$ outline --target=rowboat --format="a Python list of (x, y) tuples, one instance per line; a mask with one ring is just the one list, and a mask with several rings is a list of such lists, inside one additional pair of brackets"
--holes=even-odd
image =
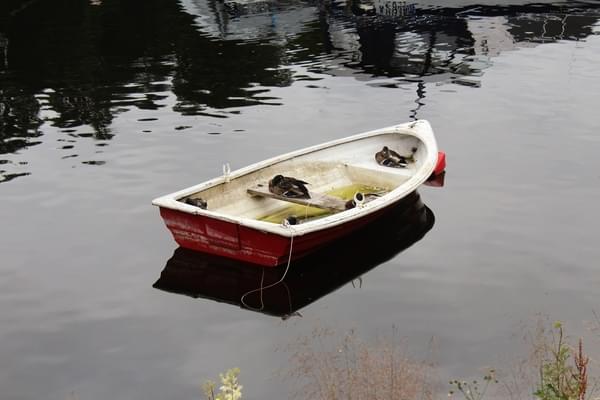
[[(152, 203), (160, 208), (160, 214), (175, 240), (182, 247), (269, 267), (275, 266), (303, 257), (326, 244), (370, 223), (433, 176), (442, 173), (445, 167), (445, 155), (438, 151), (431, 125), (426, 121), (420, 120), (375, 130), (328, 142), (268, 159), (234, 171), (225, 166), (223, 175), (200, 184), (157, 198)], [(277, 174), (308, 182), (309, 198), (288, 197), (271, 189), (269, 184)], [(387, 166), (375, 157), (385, 146), (403, 158), (402, 165)]]
[(321, 248), (294, 263), (288, 272), (285, 268), (252, 268), (253, 264), (178, 247), (167, 262), (153, 287), (166, 292), (238, 306), (244, 309), (286, 319), (297, 314), (300, 310), (350, 282), (355, 288), (370, 282), (367, 273), (416, 243), (430, 231), (435, 221), (434, 213), (423, 203), (418, 192), (413, 192), (391, 207), (382, 217), (360, 229)]

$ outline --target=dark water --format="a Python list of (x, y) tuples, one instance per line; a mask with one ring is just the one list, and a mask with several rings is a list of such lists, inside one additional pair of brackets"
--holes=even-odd
[[(541, 312), (564, 321), (574, 335), (583, 334), (594, 310), (600, 311), (599, 234), (600, 157), (600, 1), (573, 2), (461, 1), (416, 3), (287, 1), (240, 3), (205, 0), (89, 1), (3, 1), (0, 8), (0, 399), (65, 399), (72, 393), (82, 399), (200, 399), (200, 383), (233, 366), (241, 367), (245, 399), (287, 398), (294, 385), (277, 374), (287, 368), (287, 354), (278, 350), (319, 325), (356, 330), (364, 340), (389, 333), (394, 325), (416, 355), (425, 352), (433, 336), (439, 344), (436, 357), (442, 380), (477, 374), (479, 366), (498, 365), (517, 352), (514, 337), (519, 325)], [(431, 121), (441, 148), (448, 153), (448, 172), (444, 189), (422, 188), (421, 198), (435, 216), (435, 225), (417, 225), (413, 234), (367, 258), (327, 255), (328, 264), (289, 283), (299, 285), (298, 309), (285, 319), (245, 310), (214, 293), (200, 293), (193, 276), (161, 286), (174, 267), (188, 260), (176, 247), (149, 200), (220, 174), (224, 161), (237, 168), (286, 151), (417, 118)], [(342, 270), (350, 258), (356, 261), (350, 272)]]

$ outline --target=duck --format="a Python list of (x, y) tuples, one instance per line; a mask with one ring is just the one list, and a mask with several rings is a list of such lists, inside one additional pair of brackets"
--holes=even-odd
[(390, 149), (386, 146), (384, 146), (383, 149), (375, 154), (375, 158), (378, 164), (385, 166), (397, 168), (405, 168), (408, 164), (406, 158), (400, 155), (396, 152)]
[(269, 181), (269, 191), (272, 193), (283, 196), (293, 198), (310, 198), (309, 190), (304, 186), (309, 183), (292, 177), (288, 177), (280, 175), (277, 175)]
[(201, 198), (196, 198), (188, 197), (185, 199), (185, 203), (198, 207), (202, 209), (207, 209), (207, 201)]

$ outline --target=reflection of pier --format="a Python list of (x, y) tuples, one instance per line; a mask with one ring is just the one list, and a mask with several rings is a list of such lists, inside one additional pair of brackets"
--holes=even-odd
[(286, 318), (296, 314), (298, 310), (346, 284), (357, 280), (361, 283), (363, 274), (390, 259), (422, 238), (434, 225), (434, 215), (421, 201), (419, 195), (415, 192), (404, 199), (392, 210), (371, 225), (346, 237), (335, 243), (291, 264), (290, 269), (284, 277), (285, 267), (265, 268), (178, 248), (165, 267), (154, 287), (165, 291), (232, 304), (267, 314)]

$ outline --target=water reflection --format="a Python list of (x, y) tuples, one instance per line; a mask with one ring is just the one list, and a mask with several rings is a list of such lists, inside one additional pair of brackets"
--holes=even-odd
[[(132, 111), (165, 109), (171, 112), (173, 129), (190, 126), (177, 119), (186, 116), (225, 118), (241, 113), (240, 107), (283, 104), (271, 88), (290, 86), (297, 81), (319, 81), (323, 76), (352, 77), (373, 86), (408, 89), (414, 91), (415, 103), (411, 116), (415, 119), (426, 102), (428, 85), (449, 83), (479, 87), (484, 70), (492, 66), (492, 58), (504, 51), (563, 40), (580, 40), (592, 34), (600, 8), (598, 2), (570, 2), (524, 5), (473, 5), (466, 1), (445, 2), (443, 7), (389, 0), (308, 1), (294, 0), (281, 1), (181, 0), (179, 4), (164, 0), (149, 0), (142, 5), (119, 0), (89, 1), (81, 0), (73, 3), (29, 2), (5, 2), (0, 9), (0, 154), (12, 154), (42, 142), (44, 133), (57, 127), (75, 139), (108, 140), (112, 138), (111, 125), (118, 114)], [(5, 155), (0, 174), (0, 182), (27, 172), (11, 170), (14, 160)], [(305, 86), (307, 90), (320, 87), (314, 84)], [(147, 126), (140, 126), (139, 132), (148, 132)]]
[(24, 91), (16, 88), (5, 87), (0, 93), (0, 154), (11, 153), (16, 151), (21, 148), (41, 143), (32, 139), (41, 136), (39, 128), (43, 122), (38, 116), (40, 109), (40, 105), (34, 95), (25, 93)]
[(414, 192), (401, 201), (395, 208), (371, 225), (303, 259), (293, 262), (286, 275), (284, 266), (276, 268), (262, 268), (249, 264), (178, 248), (166, 265), (154, 287), (165, 291), (237, 305), (244, 308), (286, 318), (292, 315), (298, 315), (297, 311), (349, 282), (356, 286), (362, 285), (362, 275), (419, 241), (434, 226), (434, 214), (422, 202), (418, 193)]

